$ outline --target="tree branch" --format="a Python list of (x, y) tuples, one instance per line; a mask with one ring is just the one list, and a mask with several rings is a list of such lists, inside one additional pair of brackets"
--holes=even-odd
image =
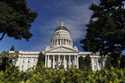
[(5, 32), (3, 33), (2, 34), (0, 38), (1, 41), (4, 37), (6, 33)]

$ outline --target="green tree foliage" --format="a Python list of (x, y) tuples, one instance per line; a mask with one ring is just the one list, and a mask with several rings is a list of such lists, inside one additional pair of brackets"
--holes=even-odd
[(5, 51), (1, 53), (0, 56), (0, 63), (1, 61), (0, 66), (0, 70), (6, 70), (6, 69), (10, 64), (9, 65), (10, 62), (8, 56), (9, 56), (8, 52), (5, 52)]
[(39, 55), (38, 61), (38, 65), (39, 63), (42, 64), (44, 67), (45, 61), (45, 55), (41, 52)]
[(121, 61), (121, 65), (120, 63), (121, 68), (125, 68), (125, 56), (122, 56)]
[(125, 0), (98, 0), (101, 2), (98, 4), (92, 4), (90, 8), (93, 12), (93, 16), (92, 14), (89, 24), (87, 25), (88, 29), (87, 30), (87, 34), (85, 39), (81, 41), (83, 48), (84, 48), (89, 51), (97, 52), (97, 51), (101, 53), (99, 54), (106, 56), (104, 55), (109, 55), (111, 59), (110, 64), (114, 67), (120, 67), (120, 63), (121, 53), (122, 51), (125, 47), (125, 13), (124, 2)]
[(38, 71), (41, 71), (44, 67), (45, 69), (45, 57), (42, 52), (39, 54), (39, 55), (37, 64), (35, 68), (34, 69)]
[(4, 37), (6, 35), (10, 37), (12, 37), (16, 39), (24, 39), (28, 40), (32, 35), (30, 31), (29, 32), (31, 24), (34, 20), (36, 17), (36, 13), (35, 13), (30, 9), (28, 8), (26, 4), (26, 0), (0, 0), (0, 32), (1, 36), (0, 39), (1, 41)]
[(43, 68), (39, 69), (42, 71), (36, 70), (35, 70), (27, 72), (20, 72), (17, 68), (12, 66), (13, 67), (9, 67), (6, 71), (0, 71), (0, 83), (125, 83), (125, 69), (121, 69), (113, 68), (109, 70), (103, 70), (94, 72), (92, 71), (84, 71), (77, 69), (71, 69), (66, 71), (63, 69), (56, 70), (52, 69)]
[(79, 57), (79, 68), (82, 70), (88, 70), (86, 71), (91, 70), (91, 59), (89, 55), (85, 57), (80, 56), (82, 57)]
[(15, 65), (15, 61), (16, 61), (18, 57), (17, 58), (18, 52), (13, 53), (9, 53), (9, 52), (4, 51), (0, 53), (0, 70), (3, 70), (4, 71), (9, 67), (13, 65)]
[[(125, 69), (112, 68), (107, 70), (105, 69), (106, 70), (96, 71), (88, 71), (77, 69), (67, 69), (69, 70), (62, 69), (58, 69), (44, 68), (46, 67), (42, 66), (42, 63), (39, 63), (38, 67), (32, 69), (32, 70), (24, 72), (19, 71), (17, 67), (16, 67), (12, 64), (6, 67), (4, 71), (2, 70), (0, 70), (0, 83), (125, 83), (124, 80), (125, 80), (124, 76), (125, 78)], [(88, 59), (91, 57), (87, 57)]]
[(10, 51), (15, 51), (15, 46), (12, 45), (10, 49)]

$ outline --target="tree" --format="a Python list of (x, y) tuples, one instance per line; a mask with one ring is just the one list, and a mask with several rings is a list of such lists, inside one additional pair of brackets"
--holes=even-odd
[(40, 71), (45, 68), (44, 63), (45, 65), (45, 55), (41, 52), (39, 55), (36, 67), (35, 68), (36, 71)]
[(88, 30), (87, 28), (87, 33), (86, 38), (81, 41), (82, 47), (89, 51), (97, 52), (97, 51), (101, 53), (99, 54), (104, 56), (107, 55), (111, 57), (109, 58), (112, 58), (111, 62), (110, 62), (113, 67), (119, 67), (121, 54), (122, 51), (125, 47), (125, 13), (124, 2), (125, 0), (98, 0), (101, 2), (98, 4), (92, 4), (90, 8), (93, 12), (93, 16), (92, 14), (89, 24), (87, 24)]
[(125, 68), (125, 56), (122, 56), (121, 61), (121, 68)]
[(10, 53), (6, 51), (4, 51), (0, 53), (0, 70), (3, 70), (4, 71), (8, 68), (15, 65), (16, 63), (17, 58), (18, 56), (18, 52)]
[(5, 71), (9, 65), (9, 60), (8, 56), (9, 56), (8, 52), (7, 52), (3, 51), (5, 52), (0, 53), (0, 63), (1, 61), (0, 66), (0, 70), (4, 70)]
[(84, 69), (84, 57), (80, 56), (79, 59), (79, 67), (80, 69)]
[(15, 46), (11, 46), (10, 51), (15, 51)]
[(31, 38), (32, 35), (30, 31), (29, 32), (31, 24), (34, 20), (36, 17), (37, 16), (35, 12), (34, 12), (26, 6), (26, 0), (1, 0), (0, 3), (0, 32), (1, 36), (0, 39), (1, 41), (4, 37), (6, 35), (10, 37), (12, 37), (16, 39), (24, 39), (29, 40), (27, 39)]
[(79, 68), (82, 70), (91, 70), (91, 59), (89, 55), (85, 56), (86, 57), (80, 56), (79, 59)]

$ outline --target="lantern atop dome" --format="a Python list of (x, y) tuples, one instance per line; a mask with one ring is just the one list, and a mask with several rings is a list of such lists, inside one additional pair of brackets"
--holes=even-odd
[(69, 32), (71, 32), (69, 30), (65, 25), (63, 21), (61, 22), (60, 23), (56, 29), (56, 31), (61, 30), (65, 30)]

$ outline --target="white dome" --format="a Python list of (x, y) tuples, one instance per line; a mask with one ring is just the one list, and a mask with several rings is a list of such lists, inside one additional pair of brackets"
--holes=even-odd
[(73, 47), (73, 42), (71, 37), (70, 34), (69, 30), (63, 25), (60, 25), (60, 27), (59, 25), (55, 31), (54, 35), (51, 41), (50, 46), (53, 47), (63, 46), (68, 47)]

